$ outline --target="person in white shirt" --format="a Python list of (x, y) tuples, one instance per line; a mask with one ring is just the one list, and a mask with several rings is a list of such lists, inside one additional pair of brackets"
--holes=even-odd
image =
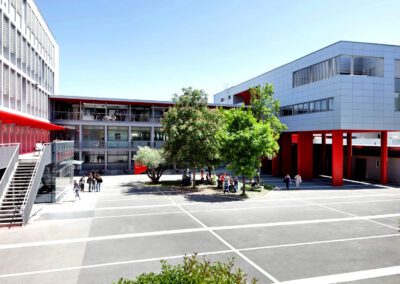
[(302, 179), (300, 174), (298, 173), (295, 177), (296, 189), (299, 189), (300, 183), (302, 183)]

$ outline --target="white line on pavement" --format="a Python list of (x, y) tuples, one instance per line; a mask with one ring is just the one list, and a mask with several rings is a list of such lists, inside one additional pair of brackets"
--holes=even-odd
[(203, 228), (205, 227), (182, 229), (159, 231), (139, 233), (123, 234), (103, 236), (57, 240), (11, 244), (4, 244), (0, 245), (0, 249), (8, 249), (28, 247), (32, 247), (63, 244), (84, 242), (97, 241), (120, 239), (166, 235), (179, 234), (209, 231), (243, 229), (282, 226), (299, 225), (312, 224), (336, 222), (344, 222), (353, 221), (374, 219), (394, 217), (400, 217), (400, 212), (395, 214), (390, 214), (355, 217), (348, 217), (338, 218), (322, 219), (278, 222), (268, 223), (249, 224), (241, 225), (219, 226)]
[(289, 281), (281, 282), (283, 284), (321, 284), (340, 283), (367, 279), (380, 277), (396, 275), (400, 274), (400, 266), (393, 266), (391, 267), (381, 268), (368, 270), (358, 271), (354, 272), (331, 275), (301, 279)]
[(273, 281), (275, 283), (280, 282), (270, 274), (255, 263), (246, 256), (239, 251), (228, 242), (216, 233), (211, 228), (207, 226), (202, 222), (187, 211), (181, 206), (179, 205), (172, 199), (168, 196), (165, 197), (170, 200), (173, 204), (180, 208), (183, 212), (199, 224), (215, 237), (224, 244), (228, 247), (252, 266), (269, 279)]
[[(150, 258), (116, 262), (104, 263), (90, 265), (78, 266), (54, 269), (24, 272), (5, 274), (0, 275), (0, 278), (23, 276), (38, 274), (58, 272), (74, 270), (85, 269), (98, 268), (100, 267), (130, 264), (147, 262), (156, 261), (174, 259), (181, 258), (185, 255), (176, 255), (174, 256), (170, 256)], [(334, 243), (359, 240), (374, 239), (396, 237), (400, 237), (400, 234), (391, 234), (387, 235), (381, 235), (365, 237), (350, 238), (333, 240), (323, 241), (308, 242), (288, 244), (268, 246), (264, 246), (247, 248), (237, 249), (239, 251), (247, 251), (269, 249), (298, 246), (309, 245), (321, 244)], [(228, 250), (224, 250), (198, 253), (199, 256), (229, 253), (234, 251), (230, 249)], [(326, 283), (324, 282), (298, 282), (301, 283)], [(313, 278), (307, 278), (310, 279), (315, 279)]]
[[(374, 200), (350, 201), (341, 202), (319, 203), (294, 204), (286, 205), (276, 205), (268, 206), (270, 205), (261, 206), (233, 208), (219, 208), (215, 209), (193, 210), (187, 210), (187, 212), (194, 213), (216, 212), (225, 211), (243, 211), (261, 209), (266, 209), (296, 207), (319, 206), (320, 205), (335, 205), (361, 203), (370, 203), (389, 202), (400, 201), (397, 197), (396, 199)], [(157, 212), (147, 213), (129, 214), (119, 215), (99, 216), (76, 218), (62, 218), (62, 220), (71, 220), (78, 221), (92, 219), (101, 219), (130, 217), (143, 216), (161, 215), (176, 214), (184, 214), (184, 212), (178, 211), (180, 212), (173, 211), (171, 212)], [(35, 220), (35, 222), (59, 222), (61, 219), (38, 219), (40, 220)], [(59, 214), (59, 211), (55, 212)]]

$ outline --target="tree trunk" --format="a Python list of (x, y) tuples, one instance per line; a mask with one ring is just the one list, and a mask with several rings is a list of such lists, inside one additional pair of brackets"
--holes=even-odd
[(257, 183), (260, 184), (260, 168), (261, 167), (257, 166)]
[(195, 181), (196, 183), (195, 176), (196, 172), (196, 168), (194, 168), (193, 171), (193, 183), (192, 187), (194, 190), (196, 186)]
[(245, 178), (246, 178), (243, 174), (243, 184), (242, 191), (242, 195), (245, 196)]

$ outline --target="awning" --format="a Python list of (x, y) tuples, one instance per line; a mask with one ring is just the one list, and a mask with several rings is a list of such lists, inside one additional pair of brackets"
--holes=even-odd
[(0, 120), (4, 124), (14, 124), (20, 126), (28, 126), (33, 128), (37, 128), (49, 130), (64, 130), (67, 128), (53, 124), (40, 120), (17, 114), (16, 114), (2, 110), (0, 110)]
[(83, 163), (83, 161), (75, 160), (66, 160), (68, 161), (63, 161), (59, 164), (62, 165), (82, 165)]

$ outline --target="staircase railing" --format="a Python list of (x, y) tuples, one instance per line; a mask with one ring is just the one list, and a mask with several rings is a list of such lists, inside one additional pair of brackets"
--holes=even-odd
[(2, 159), (3, 158), (9, 157), (9, 161), (5, 171), (1, 179), (0, 184), (0, 206), (6, 193), (6, 191), (8, 187), (11, 182), (13, 174), (15, 171), (18, 164), (19, 156), (19, 150), (20, 144), (18, 143), (12, 143), (8, 144), (0, 144), (0, 149)]
[(21, 209), (23, 224), (24, 226), (28, 222), (30, 215), (40, 184), (42, 177), (43, 172), (48, 160), (51, 159), (51, 143), (45, 143), (44, 146), (43, 151), (41, 151), (32, 174), (25, 196), (22, 204)]

